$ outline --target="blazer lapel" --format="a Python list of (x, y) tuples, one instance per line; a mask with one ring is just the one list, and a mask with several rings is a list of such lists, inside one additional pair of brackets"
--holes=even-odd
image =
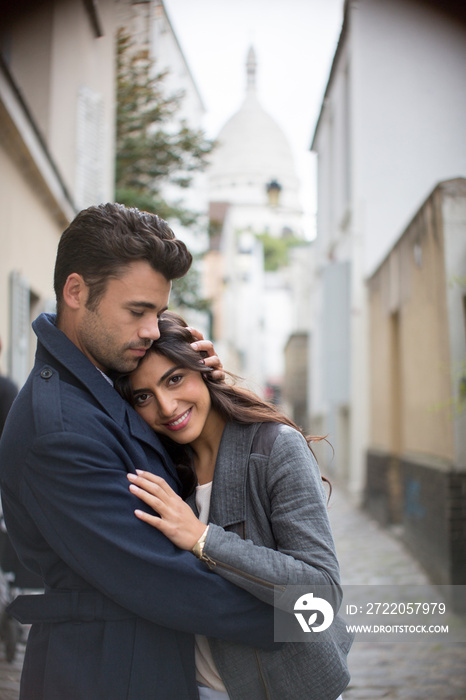
[(225, 427), (220, 444), (213, 481), (209, 521), (220, 526), (225, 527), (245, 520), (246, 514), (246, 489), (249, 459), (253, 438), (260, 424), (242, 425), (238, 423), (228, 422)]

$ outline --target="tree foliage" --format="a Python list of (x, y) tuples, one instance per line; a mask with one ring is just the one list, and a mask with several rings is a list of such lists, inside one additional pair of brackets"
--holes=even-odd
[(287, 235), (280, 237), (275, 237), (268, 233), (264, 233), (257, 236), (263, 245), (264, 255), (264, 269), (267, 271), (275, 271), (288, 265), (288, 253), (290, 248), (304, 243), (303, 239), (292, 235)]
[(162, 193), (163, 185), (172, 184), (186, 189), (191, 184), (194, 173), (205, 169), (208, 157), (215, 144), (206, 138), (201, 130), (191, 129), (185, 120), (175, 120), (183, 98), (182, 91), (167, 95), (164, 83), (168, 71), (155, 72), (153, 63), (146, 50), (136, 50), (129, 35), (120, 29), (117, 38), (117, 110), (116, 133), (116, 200), (126, 205), (156, 213), (166, 219), (175, 218), (185, 225), (194, 224), (197, 214), (186, 209), (181, 200), (167, 202)]
[(192, 309), (209, 312), (211, 308), (211, 300), (202, 298), (199, 291), (201, 287), (201, 277), (198, 269), (196, 265), (196, 258), (187, 275), (177, 280), (173, 280), (172, 287), (172, 291), (170, 297), (170, 307), (183, 314), (185, 309)]
[[(116, 200), (125, 205), (158, 214), (164, 219), (175, 219), (185, 226), (191, 226), (197, 222), (197, 214), (186, 208), (180, 199), (168, 202), (163, 195), (163, 186), (170, 184), (185, 189), (190, 186), (194, 174), (205, 169), (208, 157), (215, 143), (206, 139), (202, 130), (192, 130), (185, 121), (176, 118), (183, 99), (183, 91), (167, 94), (164, 81), (169, 71), (156, 72), (147, 50), (137, 49), (129, 35), (122, 28), (117, 34), (117, 104), (116, 127)], [(199, 296), (200, 276), (195, 263), (186, 276), (173, 282), (171, 305), (181, 311), (187, 308), (205, 310), (209, 309), (209, 302)]]

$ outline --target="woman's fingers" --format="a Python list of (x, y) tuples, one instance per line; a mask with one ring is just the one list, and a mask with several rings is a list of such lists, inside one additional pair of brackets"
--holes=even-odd
[(195, 350), (204, 354), (204, 364), (212, 369), (212, 377), (219, 380), (225, 380), (225, 375), (222, 364), (216, 353), (212, 341), (203, 339), (202, 334), (194, 329), (190, 328), (193, 337), (200, 338), (190, 345)]
[(150, 472), (140, 470), (136, 470), (137, 474), (136, 475), (129, 473), (127, 475), (128, 479), (132, 482), (151, 493), (154, 495), (160, 495), (160, 490), (169, 496), (179, 497), (177, 495), (164, 479)]
[(162, 516), (166, 514), (167, 508), (169, 508), (168, 504), (164, 502), (163, 498), (159, 498), (155, 495), (153, 495), (145, 490), (140, 488), (132, 483), (129, 488), (131, 492), (141, 500), (151, 507), (157, 513)]
[(164, 521), (160, 517), (152, 515), (142, 510), (137, 509), (133, 512), (139, 519), (147, 523), (163, 532), (164, 525)]
[(175, 544), (182, 549), (191, 550), (205, 529), (205, 525), (198, 520), (190, 508), (168, 485), (163, 479), (147, 472), (140, 472), (136, 475), (128, 474), (128, 478), (130, 482), (129, 490), (160, 516), (158, 517), (138, 509), (135, 513), (137, 517), (156, 528), (169, 538)]
[(208, 355), (204, 360), (204, 365), (212, 369), (211, 377), (216, 380), (225, 380), (225, 374), (222, 363), (219, 358), (216, 354)]
[(194, 338), (201, 341), (204, 340), (204, 336), (203, 336), (202, 332), (195, 328), (190, 326), (187, 326), (186, 330), (189, 331)]

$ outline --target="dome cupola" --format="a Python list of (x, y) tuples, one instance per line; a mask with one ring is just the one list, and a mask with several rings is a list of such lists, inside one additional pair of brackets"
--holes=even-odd
[(279, 195), (274, 205), (297, 213), (301, 211), (298, 194), (299, 186), (290, 146), (282, 130), (269, 114), (265, 112), (258, 101), (256, 85), (257, 77), (257, 62), (254, 49), (250, 47), (246, 62), (246, 96), (240, 109), (227, 122), (221, 130), (216, 140), (218, 144), (211, 157), (211, 165), (208, 171), (210, 201), (227, 202), (234, 204), (265, 206), (270, 203), (270, 183), (274, 183), (275, 191)]

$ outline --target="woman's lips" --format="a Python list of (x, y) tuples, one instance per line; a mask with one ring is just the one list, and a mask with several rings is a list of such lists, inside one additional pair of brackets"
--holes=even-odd
[(176, 431), (180, 430), (186, 426), (190, 419), (192, 408), (191, 408), (181, 414), (176, 418), (168, 423), (164, 424), (166, 428), (172, 431)]

